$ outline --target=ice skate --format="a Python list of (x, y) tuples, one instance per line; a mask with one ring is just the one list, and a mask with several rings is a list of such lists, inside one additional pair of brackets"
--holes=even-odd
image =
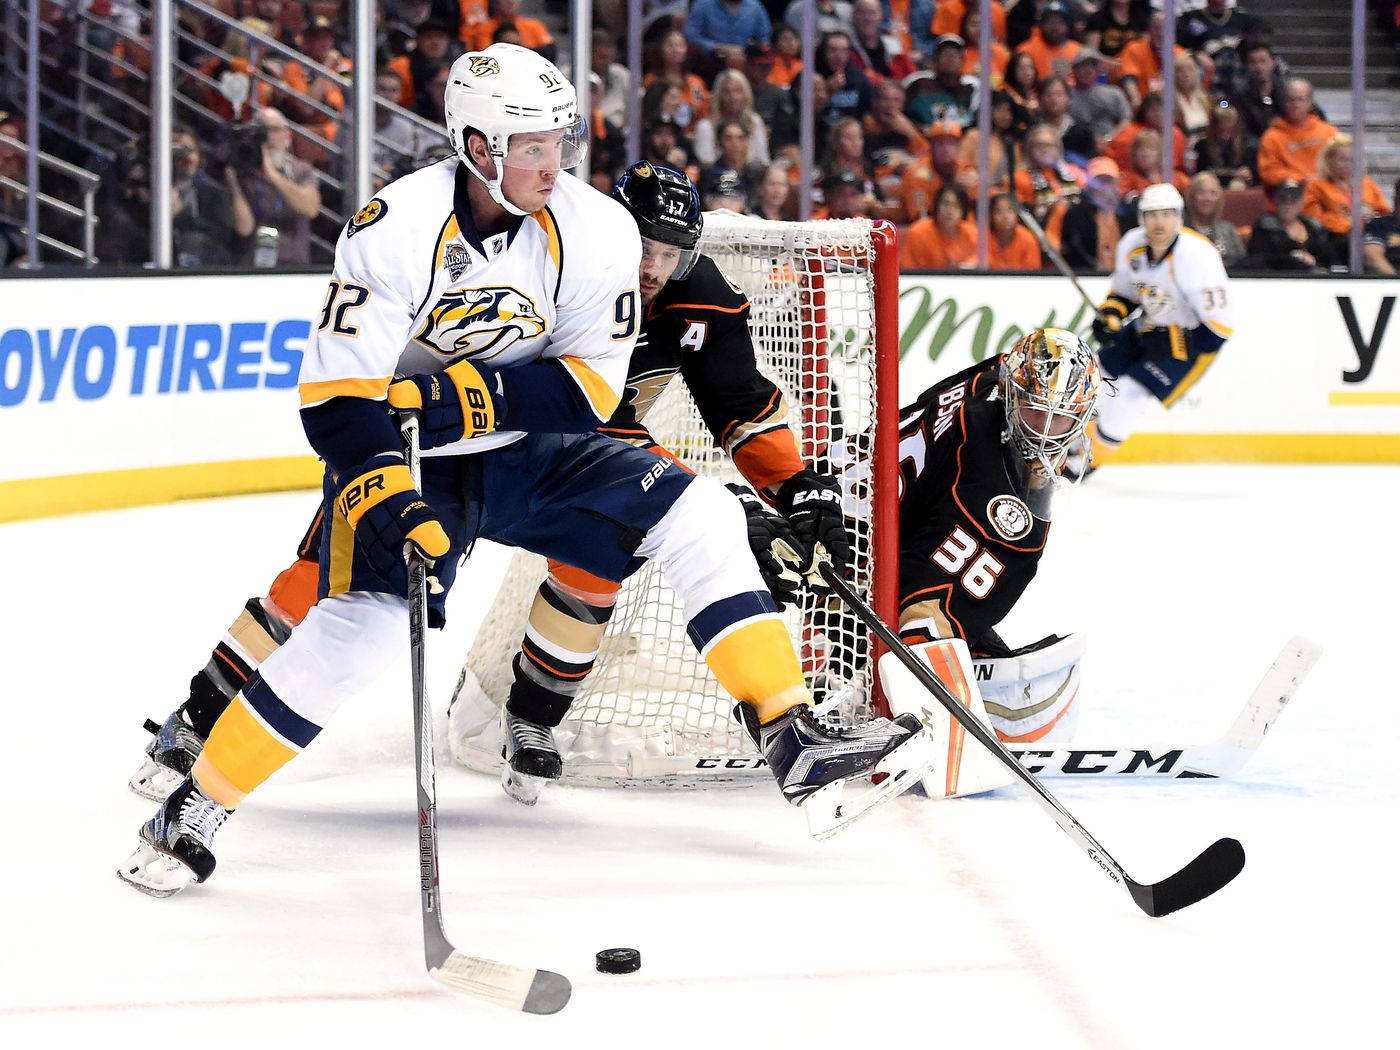
[(504, 722), (504, 734), (502, 784), (507, 796), (524, 805), (534, 805), (547, 783), (562, 776), (563, 763), (553, 737), (552, 729), (513, 715), (506, 710), (503, 714)]
[(229, 811), (203, 794), (191, 778), (187, 777), (177, 786), (152, 819), (145, 823), (140, 830), (141, 845), (116, 872), (120, 878), (140, 891), (156, 897), (169, 897), (193, 882), (205, 882), (214, 870), (216, 861), (211, 849), (213, 837), (229, 815)]
[(734, 711), (768, 762), (787, 800), (806, 812), (810, 833), (819, 840), (833, 835), (881, 803), (914, 786), (935, 762), (934, 752), (917, 717), (905, 714), (892, 721), (880, 717), (850, 729), (828, 729), (814, 719), (807, 704), (800, 704), (767, 725), (760, 725), (754, 708), (740, 702)]
[(148, 718), (144, 727), (154, 735), (146, 749), (147, 759), (129, 781), (128, 787), (139, 796), (162, 803), (190, 772), (204, 745), (204, 738), (193, 728), (182, 704), (159, 727)]

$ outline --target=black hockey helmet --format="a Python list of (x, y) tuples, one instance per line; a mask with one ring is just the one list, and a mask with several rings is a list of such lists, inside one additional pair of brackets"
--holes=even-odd
[(612, 194), (634, 217), (642, 237), (682, 249), (682, 257), (671, 279), (682, 279), (689, 274), (699, 254), (698, 246), (702, 230), (702, 219), (699, 197), (689, 177), (680, 171), (643, 161), (630, 166), (616, 182)]

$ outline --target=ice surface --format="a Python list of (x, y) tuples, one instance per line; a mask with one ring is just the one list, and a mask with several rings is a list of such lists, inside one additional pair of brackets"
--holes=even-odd
[[(443, 894), (448, 933), (464, 951), (559, 970), (575, 980), (574, 1002), (554, 1018), (519, 1016), (439, 990), (422, 970), (407, 660), (351, 702), (313, 748), (257, 792), (220, 834), (215, 879), (166, 902), (140, 896), (113, 876), (152, 807), (124, 788), (141, 758), (143, 717), (164, 717), (237, 609), (285, 564), (314, 506), (311, 493), (218, 500), (0, 526), (0, 570), (6, 585), (3, 697), (12, 774), (2, 798), (6, 882), (0, 927), (0, 1039), (6, 1047), (295, 1044), (567, 1047), (769, 1045), (1090, 1048), (1368, 1046), (1393, 1040), (1397, 783), (1395, 511), (1400, 510), (1400, 470), (1377, 467), (1108, 467), (1061, 504), (1041, 573), (1002, 633), (1014, 643), (1073, 628), (1089, 632), (1079, 737), (1094, 744), (1203, 743), (1223, 732), (1284, 640), (1298, 632), (1322, 643), (1324, 657), (1238, 781), (1051, 784), (1069, 807), (1140, 881), (1160, 879), (1221, 834), (1241, 838), (1250, 857), (1242, 877), (1215, 897), (1168, 919), (1145, 918), (1031, 802), (1010, 789), (994, 797), (937, 803), (906, 796), (832, 841), (816, 844), (770, 786), (692, 794), (559, 789), (528, 810), (508, 802), (494, 782), (449, 764), (438, 741)], [(484, 544), (456, 587), (447, 631), (430, 636), (430, 689), (441, 707), (504, 558)], [(644, 969), (620, 978), (593, 972), (594, 952), (618, 945), (641, 949)]]

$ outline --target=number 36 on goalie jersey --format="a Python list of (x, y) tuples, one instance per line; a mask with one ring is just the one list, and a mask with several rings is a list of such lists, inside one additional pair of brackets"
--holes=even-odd
[(1006, 420), (997, 385), (998, 356), (937, 383), (902, 412), (900, 432), (900, 626), (911, 642), (933, 637), (961, 637), (970, 643), (1005, 617), (1035, 575), (1050, 523), (1033, 515), (1007, 468), (1002, 440)]

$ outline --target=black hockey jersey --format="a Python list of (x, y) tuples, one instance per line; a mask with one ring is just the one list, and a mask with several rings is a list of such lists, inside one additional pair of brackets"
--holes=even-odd
[(781, 483), (803, 467), (788, 421), (789, 406), (778, 388), (758, 370), (749, 327), (749, 303), (742, 291), (730, 283), (711, 259), (702, 255), (687, 279), (667, 282), (649, 305), (631, 359), (621, 405), (600, 432), (634, 443), (654, 443), (645, 426), (645, 415), (679, 371), (716, 443), (727, 453), (747, 480), (758, 490)]
[(1007, 423), (997, 380), (1000, 357), (994, 357), (935, 384), (900, 414), (900, 626), (910, 644), (936, 637), (961, 637), (970, 644), (1007, 615), (1035, 575), (1050, 523), (1032, 513), (1021, 460), (1002, 439)]

